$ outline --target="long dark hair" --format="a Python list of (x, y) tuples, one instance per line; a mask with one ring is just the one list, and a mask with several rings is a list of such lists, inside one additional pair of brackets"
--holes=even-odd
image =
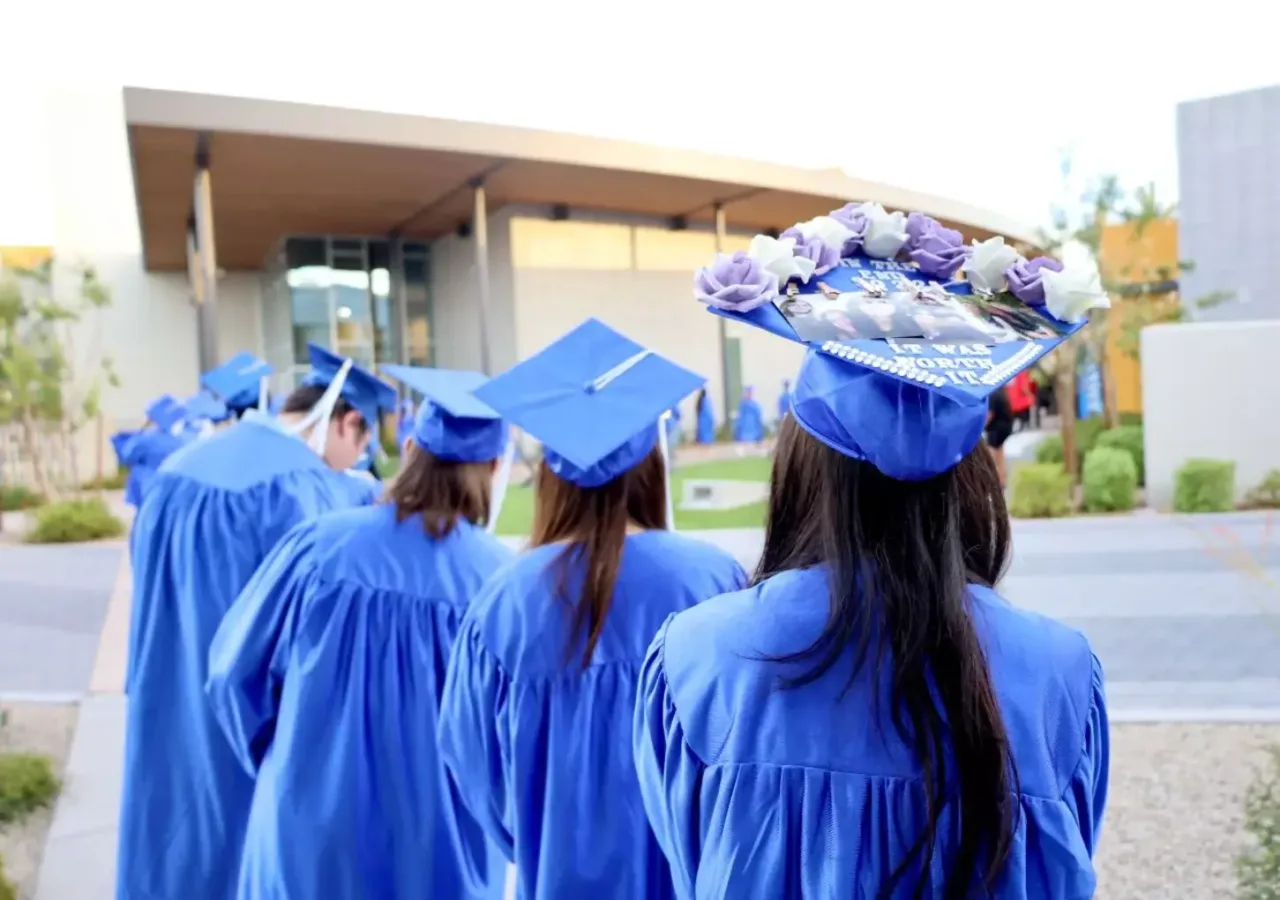
[[(286, 398), (281, 409), (281, 414), (308, 414), (319, 402), (327, 390), (326, 385), (303, 385), (294, 389)], [(330, 418), (341, 420), (351, 412), (358, 412), (345, 397), (339, 395), (333, 407)], [(364, 436), (375, 423), (367, 423), (362, 416), (355, 425), (358, 435)]]
[[(665, 529), (666, 511), (665, 464), (660, 450), (656, 446), (638, 465), (598, 488), (581, 488), (554, 474), (543, 460), (539, 467), (531, 545), (535, 547), (562, 541), (568, 542), (556, 561), (557, 597), (573, 606), (573, 615), (565, 662), (572, 660), (574, 648), (585, 633), (585, 645), (580, 660), (582, 670), (588, 667), (608, 616), (629, 523), (648, 530)], [(578, 581), (577, 573), (585, 572)], [(580, 585), (574, 598), (575, 586)]]
[[(987, 447), (980, 445), (947, 473), (922, 482), (898, 482), (810, 437), (789, 416), (781, 423), (773, 468), (764, 551), (755, 577), (757, 582), (783, 571), (825, 564), (830, 574), (830, 609), (825, 629), (811, 646), (775, 659), (812, 664), (803, 674), (784, 681), (784, 687), (798, 687), (817, 680), (853, 652), (848, 685), (870, 660), (875, 690), (887, 662), (894, 729), (922, 767), (928, 820), (908, 853), (882, 886), (882, 896), (890, 896), (914, 868), (926, 873), (938, 844), (938, 825), (946, 805), (958, 801), (959, 845), (949, 865), (944, 895), (949, 900), (963, 900), (978, 874), (990, 892), (1011, 850), (1017, 815), (1017, 776), (990, 671), (970, 614), (967, 586), (971, 581), (994, 587), (1008, 564), (1011, 531), (999, 478)], [(923, 875), (911, 896), (924, 898)]]
[(387, 488), (386, 501), (394, 504), (397, 521), (403, 521), (411, 516), (420, 516), (427, 534), (436, 539), (449, 535), (460, 519), (476, 525), (487, 525), (490, 516), (491, 488), (494, 466), (493, 462), (463, 463), (443, 461), (415, 444), (409, 444), (406, 464)]

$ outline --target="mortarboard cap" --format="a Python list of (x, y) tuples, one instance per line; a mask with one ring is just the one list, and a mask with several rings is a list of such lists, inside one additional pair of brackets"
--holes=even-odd
[(170, 395), (166, 394), (151, 401), (146, 408), (145, 416), (159, 428), (166, 431), (184, 420), (186, 414), (183, 405)]
[(508, 427), (499, 414), (472, 393), (489, 379), (479, 372), (393, 365), (383, 365), (382, 371), (422, 395), (428, 401), (422, 404), (414, 420), (413, 438), (422, 448), (441, 460), (452, 462), (487, 462), (498, 459), (503, 455), (508, 440)]
[(270, 364), (248, 352), (243, 352), (201, 376), (200, 383), (202, 387), (224, 402), (229, 409), (239, 411), (258, 407), (261, 379), (274, 373), (274, 369)]
[(748, 251), (719, 256), (694, 276), (694, 296), (713, 312), (809, 347), (791, 394), (791, 410), (798, 424), (816, 439), (847, 456), (867, 462), (889, 477), (906, 481), (925, 480), (949, 470), (977, 446), (985, 427), (990, 395), (1085, 325), (1088, 308), (1110, 305), (1093, 265), (1071, 267), (1043, 258), (1028, 261), (997, 237), (965, 247), (962, 235), (921, 214), (888, 213), (877, 204), (852, 204), (787, 230), (778, 239), (757, 235)]
[[(347, 373), (340, 390), (341, 396), (362, 415), (370, 428), (376, 428), (379, 423), (379, 411), (394, 411), (397, 399), (395, 390), (373, 374), (353, 363)], [(309, 342), (308, 349), (312, 370), (304, 379), (304, 384), (327, 386), (333, 382), (346, 360), (324, 348)]]
[(189, 423), (205, 420), (216, 423), (226, 420), (229, 416), (228, 407), (223, 401), (203, 391), (186, 400), (183, 404), (186, 419)]
[(543, 443), (547, 466), (560, 477), (586, 489), (603, 485), (637, 465), (658, 443), (658, 422), (663, 413), (703, 385), (706, 379), (648, 350), (596, 319), (589, 319), (539, 353), (476, 389), (475, 396)]

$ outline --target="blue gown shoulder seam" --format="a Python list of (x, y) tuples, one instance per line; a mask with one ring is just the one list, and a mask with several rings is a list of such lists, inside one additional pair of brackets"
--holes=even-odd
[(677, 704), (675, 692), (669, 680), (666, 656), (668, 634), (671, 625), (676, 618), (676, 614), (671, 614), (667, 619), (662, 628), (660, 637), (661, 647), (660, 665), (659, 667), (665, 693), (670, 702), (673, 716), (678, 724), (683, 735), (682, 741), (688, 750), (703, 768), (708, 768), (716, 763), (708, 761), (704, 753), (695, 748), (690, 740), (691, 733), (684, 723)]
[(1061, 787), (1059, 799), (1066, 803), (1068, 794), (1072, 789), (1073, 783), (1080, 772), (1090, 761), (1088, 757), (1089, 745), (1087, 740), (1088, 732), (1092, 724), (1093, 712), (1097, 704), (1097, 691), (1094, 687), (1101, 687), (1102, 682), (1101, 663), (1090, 647), (1091, 663), (1089, 674), (1089, 706), (1081, 721), (1079, 730), (1080, 748), (1077, 761), (1070, 771)]

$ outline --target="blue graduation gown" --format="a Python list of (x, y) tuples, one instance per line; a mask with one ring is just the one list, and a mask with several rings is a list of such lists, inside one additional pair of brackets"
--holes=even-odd
[(711, 545), (668, 532), (644, 532), (626, 538), (611, 606), (589, 669), (581, 671), (582, 640), (565, 661), (572, 609), (555, 595), (560, 545), (543, 546), (528, 552), (487, 585), (466, 616), (451, 659), (441, 713), (440, 749), (466, 804), (517, 867), (520, 900), (565, 900), (569, 898), (660, 900), (673, 896), (668, 867), (647, 826), (629, 748), (639, 668), (647, 645), (666, 615), (746, 582), (736, 561)]
[(697, 411), (697, 430), (696, 435), (698, 443), (707, 444), (716, 442), (716, 430), (711, 401), (707, 399)]
[(785, 389), (779, 394), (778, 405), (778, 418), (780, 423), (790, 410), (791, 404), (791, 392)]
[(211, 648), (208, 694), (213, 711), (243, 768), (257, 778), (245, 839), (239, 887), (240, 900), (410, 898), (501, 899), (507, 863), (454, 796), (437, 753), (436, 728), (445, 667), (464, 612), (484, 580), (514, 556), (500, 541), (465, 521), (438, 542), (427, 535), (417, 515), (397, 524), (394, 506), (382, 505), (326, 515), (296, 528), (278, 546), (225, 617)]
[[(887, 679), (882, 679), (878, 706), (868, 665), (843, 695), (852, 666), (840, 661), (819, 680), (796, 690), (777, 690), (779, 675), (803, 672), (803, 666), (769, 662), (765, 658), (805, 648), (819, 635), (829, 612), (824, 570), (786, 572), (745, 591), (712, 600), (668, 620), (652, 646), (643, 668), (635, 729), (635, 757), (646, 810), (683, 898), (740, 897), (800, 898), (872, 896), (903, 859), (926, 819), (919, 769), (892, 725)], [(985, 647), (1019, 774), (1021, 813), (1011, 855), (993, 895), (1003, 900), (1091, 898), (1096, 884), (1092, 864), (1107, 791), (1109, 739), (1101, 668), (1083, 635), (1051, 620), (1011, 606), (989, 589), (971, 588), (976, 627)], [(940, 852), (954, 851), (955, 808), (952, 804), (939, 822)], [(943, 870), (937, 857), (926, 873), (925, 897), (940, 896)], [(910, 878), (893, 899), (911, 896)]]
[(212, 717), (204, 696), (208, 649), (222, 617), (276, 542), (298, 522), (327, 510), (369, 502), (375, 493), (369, 484), (332, 470), (300, 439), (286, 434), (270, 421), (248, 419), (178, 452), (161, 468), (136, 519), (131, 537), (133, 584), (127, 696), (126, 760), (119, 843), (117, 897), (121, 900), (225, 900), (234, 896), (243, 828), (253, 786)]
[(762, 412), (758, 402), (751, 398), (744, 397), (740, 404), (736, 420), (734, 424), (733, 436), (735, 441), (741, 442), (755, 443), (764, 440), (765, 434)]
[(140, 506), (157, 472), (166, 459), (191, 441), (193, 437), (185, 432), (178, 435), (155, 429), (149, 429), (141, 431), (120, 434), (121, 439), (118, 443), (113, 437), (113, 444), (120, 464), (129, 467), (125, 485), (125, 501), (135, 507)]

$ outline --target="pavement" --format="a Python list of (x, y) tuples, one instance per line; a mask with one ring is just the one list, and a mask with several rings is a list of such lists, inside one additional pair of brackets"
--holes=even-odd
[[(1107, 672), (1110, 712), (1114, 721), (1280, 722), (1280, 526), (1270, 512), (1174, 517), (1151, 513), (1045, 521), (1017, 521), (1014, 526), (1014, 561), (1001, 590), (1013, 602), (1065, 620), (1088, 635)], [(122, 545), (45, 548), (0, 545), (0, 698), (62, 701), (80, 699), (81, 714), (43, 862), (36, 900), (94, 900), (111, 895), (123, 749), (124, 700), (122, 694), (127, 641), (130, 580)], [(757, 529), (695, 533), (729, 550), (749, 569), (758, 557), (763, 536)]]

